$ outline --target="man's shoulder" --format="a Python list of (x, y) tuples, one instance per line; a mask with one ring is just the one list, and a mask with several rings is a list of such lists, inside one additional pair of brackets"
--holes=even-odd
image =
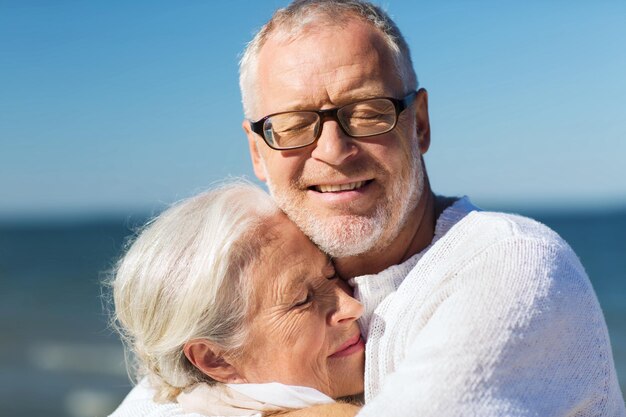
[(568, 244), (554, 231), (547, 226), (533, 219), (515, 214), (489, 211), (472, 210), (459, 221), (438, 241), (433, 246), (413, 271), (420, 281), (424, 280), (424, 267), (428, 266), (429, 275), (438, 270), (442, 282), (451, 276), (461, 277), (463, 271), (474, 271), (470, 281), (474, 283), (480, 281), (475, 275), (476, 268), (480, 269), (482, 276), (489, 280), (501, 280), (508, 283), (521, 279), (528, 283), (536, 284), (540, 281), (549, 286), (556, 280), (573, 280), (587, 282), (588, 278), (577, 256)]
[(463, 221), (459, 223), (456, 233), (462, 235), (469, 240), (480, 242), (485, 246), (489, 246), (500, 243), (516, 241), (533, 241), (540, 245), (547, 247), (562, 247), (570, 251), (569, 246), (554, 230), (542, 223), (531, 218), (515, 214), (491, 211), (482, 211), (478, 210), (470, 213)]
[(568, 246), (559, 235), (547, 226), (531, 218), (509, 213), (482, 210), (473, 204), (467, 196), (457, 199), (444, 210), (437, 220), (437, 229), (435, 235), (435, 242), (441, 238), (449, 248), (460, 245), (464, 246), (463, 250), (467, 253), (467, 249), (472, 247), (478, 250), (504, 241), (519, 240), (535, 240), (549, 245)]

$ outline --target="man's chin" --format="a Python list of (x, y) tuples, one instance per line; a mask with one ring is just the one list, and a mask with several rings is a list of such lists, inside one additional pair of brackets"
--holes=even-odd
[(384, 229), (378, 219), (370, 217), (350, 215), (336, 215), (322, 219), (304, 214), (294, 216), (293, 220), (301, 229), (322, 251), (335, 258), (342, 258), (355, 256), (368, 252), (377, 245)]
[(278, 191), (268, 182), (270, 193), (279, 206), (296, 225), (324, 252), (334, 258), (343, 258), (357, 256), (368, 252), (378, 244), (384, 231), (384, 226), (389, 219), (386, 207), (382, 206), (357, 209), (350, 204), (336, 205), (328, 209), (320, 206), (319, 202), (309, 200), (306, 193), (293, 192), (287, 193)]

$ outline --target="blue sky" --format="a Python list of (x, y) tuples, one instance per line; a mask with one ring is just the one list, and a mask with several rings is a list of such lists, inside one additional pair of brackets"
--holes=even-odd
[[(240, 126), (242, 117), (237, 78), (237, 59), (246, 42), (284, 1), (106, 1), (0, 1), (0, 217), (32, 216), (41, 217), (153, 211), (202, 189), (225, 176), (252, 175), (245, 138)], [(389, 0), (381, 3), (396, 20), (409, 42), (421, 86), (429, 90), (433, 142), (425, 159), (434, 189), (443, 194), (469, 194), (479, 205), (515, 207), (608, 207), (626, 205), (626, 11), (625, 1), (462, 1), (426, 2)]]

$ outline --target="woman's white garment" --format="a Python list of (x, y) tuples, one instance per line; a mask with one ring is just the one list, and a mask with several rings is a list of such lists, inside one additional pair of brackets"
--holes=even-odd
[(601, 310), (585, 271), (569, 246), (550, 229), (530, 219), (501, 213), (479, 212), (465, 197), (446, 210), (437, 221), (436, 235), (429, 247), (403, 264), (391, 267), (379, 274), (354, 278), (356, 296), (365, 304), (366, 312), (361, 322), (363, 332), (367, 334), (365, 383), (366, 403), (359, 416), (618, 416), (625, 416), (624, 402), (618, 384), (607, 330)]
[(284, 385), (279, 383), (257, 384), (220, 384), (212, 386), (205, 384), (198, 384), (178, 395), (177, 402), (157, 403), (153, 400), (155, 392), (150, 386), (147, 379), (143, 379), (129, 394), (118, 408), (110, 417), (160, 417), (251, 416), (260, 417), (264, 411), (286, 410), (292, 408), (304, 408), (316, 405), (332, 403), (333, 399), (312, 388)]
[(252, 384), (221, 384), (211, 385), (200, 383), (178, 395), (177, 400), (186, 413), (197, 413), (208, 416), (260, 416), (262, 412), (304, 408), (316, 405), (332, 403), (333, 399), (310, 387), (291, 386), (278, 383)]

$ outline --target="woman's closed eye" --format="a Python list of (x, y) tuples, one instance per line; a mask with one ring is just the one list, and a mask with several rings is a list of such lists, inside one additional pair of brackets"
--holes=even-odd
[(306, 297), (295, 303), (294, 303), (293, 307), (296, 308), (305, 306), (309, 304), (313, 299), (313, 295), (311, 291), (308, 291), (306, 295)]

